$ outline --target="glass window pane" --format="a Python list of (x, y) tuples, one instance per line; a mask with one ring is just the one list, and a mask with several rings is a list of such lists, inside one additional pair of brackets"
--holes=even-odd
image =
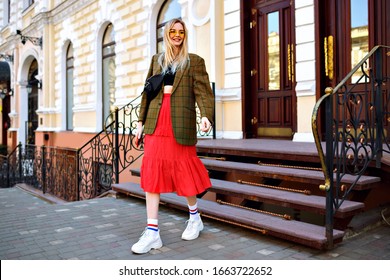
[(69, 130), (73, 130), (74, 126), (73, 125), (73, 118), (74, 114), (73, 113), (74, 101), (73, 86), (74, 88), (73, 82), (74, 78), (73, 73), (74, 69), (73, 68), (74, 64), (73, 51), (73, 46), (74, 45), (70, 44), (67, 50), (66, 71), (66, 129)]
[(168, 0), (163, 6), (160, 12), (158, 20), (157, 25), (160, 25), (165, 23), (174, 18), (180, 18), (181, 16), (181, 6), (178, 2), (178, 0)]
[(280, 45), (279, 16), (279, 12), (274, 12), (267, 15), (268, 37), (268, 50), (267, 48), (268, 54), (268, 90), (280, 90)]
[[(111, 113), (114, 109), (115, 97), (115, 71), (116, 67), (115, 62), (115, 37), (113, 25), (109, 24), (105, 32), (103, 42), (103, 47), (102, 51), (103, 53), (103, 59), (102, 63), (103, 69), (102, 76), (103, 74), (102, 80), (103, 92), (102, 90), (103, 102), (103, 124), (105, 123), (106, 119)], [(109, 123), (112, 119), (110, 116)]]
[[(369, 42), (368, 15), (368, 0), (350, 0), (351, 8), (351, 69), (358, 64), (369, 51), (369, 47), (368, 40)], [(360, 69), (352, 76), (352, 82), (356, 82), (362, 75), (362, 71)]]
[(113, 42), (115, 42), (115, 35), (114, 31), (113, 26), (112, 24), (109, 24), (106, 29), (104, 35), (103, 41), (103, 45), (109, 44)]
[(110, 55), (114, 55), (115, 53), (115, 45), (108, 45), (110, 46), (105, 46), (103, 49), (103, 57)]
[[(110, 57), (103, 59), (103, 123), (112, 111), (113, 112), (115, 108), (114, 104), (115, 102), (115, 68), (116, 70), (115, 61), (115, 57)], [(111, 117), (109, 121), (112, 121)]]
[(73, 109), (74, 103), (73, 98), (73, 68), (71, 68), (67, 70), (67, 105), (66, 103), (67, 111), (67, 123), (66, 121), (67, 126), (67, 130), (73, 130)]

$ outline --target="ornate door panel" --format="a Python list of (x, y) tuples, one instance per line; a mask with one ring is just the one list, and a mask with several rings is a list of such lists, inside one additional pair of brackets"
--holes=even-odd
[(295, 81), (294, 76), (294, 11), (291, 0), (281, 0), (279, 1), (254, 1), (251, 13), (250, 32), (252, 48), (251, 56), (253, 65), (250, 72), (251, 78), (251, 85), (253, 100), (251, 123), (255, 128), (258, 137), (284, 137), (291, 138), (295, 130), (296, 124), (296, 100), (294, 88)]

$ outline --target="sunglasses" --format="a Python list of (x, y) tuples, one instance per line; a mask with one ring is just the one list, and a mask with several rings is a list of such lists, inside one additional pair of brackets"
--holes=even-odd
[(185, 35), (185, 31), (183, 30), (179, 30), (171, 29), (169, 30), (169, 34), (171, 37), (178, 36), (179, 36), (183, 38)]

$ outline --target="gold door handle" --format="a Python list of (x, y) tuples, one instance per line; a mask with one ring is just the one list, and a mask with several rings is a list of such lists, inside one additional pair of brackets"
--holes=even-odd
[(333, 79), (334, 73), (334, 66), (333, 62), (334, 54), (334, 40), (332, 35), (329, 36), (324, 38), (324, 45), (325, 65), (325, 75), (331, 80)]
[(251, 124), (253, 125), (257, 124), (258, 121), (256, 117), (253, 117), (251, 120)]
[(293, 46), (292, 44), (288, 44), (287, 49), (288, 47), (287, 52), (288, 70), (288, 77), (289, 81), (292, 81), (294, 78), (294, 66), (293, 68), (294, 62), (294, 53)]

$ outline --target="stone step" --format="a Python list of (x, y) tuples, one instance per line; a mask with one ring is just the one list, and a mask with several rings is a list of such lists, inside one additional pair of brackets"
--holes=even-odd
[[(198, 205), (202, 216), (231, 224), (236, 226), (240, 226), (258, 231), (264, 234), (284, 239), (318, 249), (325, 249), (327, 245), (326, 232), (325, 227), (293, 220), (287, 220), (279, 217), (232, 206), (219, 204), (219, 203), (202, 199), (198, 199)], [(112, 189), (116, 192), (141, 198), (145, 197), (144, 191), (140, 187), (139, 183), (129, 183), (113, 184)], [(184, 211), (188, 211), (187, 204), (185, 199), (174, 194), (161, 194), (161, 203), (169, 207), (179, 209)], [(334, 244), (341, 242), (344, 235), (344, 231), (337, 230), (333, 230)]]
[[(311, 195), (278, 189), (250, 185), (216, 179), (211, 179), (212, 188), (208, 191), (256, 201), (277, 205), (289, 208), (303, 210), (324, 215), (326, 212), (326, 197), (324, 196)], [(336, 218), (344, 218), (352, 216), (363, 211), (365, 206), (364, 203), (349, 200), (345, 200), (334, 214)], [(131, 171), (133, 176), (140, 176), (140, 172), (139, 169), (132, 169)]]
[[(326, 197), (323, 196), (311, 195), (284, 190), (250, 185), (226, 181), (225, 180), (211, 179), (212, 187), (209, 191), (256, 201), (288, 207), (288, 208), (304, 210), (320, 214), (326, 214)], [(364, 210), (364, 203), (345, 200), (340, 207), (335, 213), (335, 217), (340, 218), (344, 218), (352, 216)]]
[[(286, 167), (270, 166), (265, 166), (257, 164), (240, 162), (225, 161), (201, 158), (201, 160), (207, 169), (211, 171), (234, 172), (245, 174), (255, 175), (260, 177), (277, 179), (287, 181), (291, 181), (318, 185), (323, 184), (325, 179), (322, 171), (303, 169)], [(359, 179), (358, 183), (355, 185), (354, 190), (363, 190), (372, 188), (375, 184), (373, 184), (381, 181), (380, 177), (368, 176), (363, 175)], [(357, 176), (346, 174), (342, 179), (342, 184), (352, 184), (355, 180)]]

